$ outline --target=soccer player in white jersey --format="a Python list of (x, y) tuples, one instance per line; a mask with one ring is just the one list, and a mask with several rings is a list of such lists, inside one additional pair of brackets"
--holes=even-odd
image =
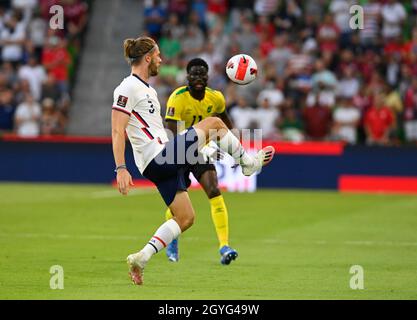
[(255, 157), (246, 153), (239, 141), (220, 119), (216, 117), (207, 118), (181, 133), (169, 141), (165, 131), (160, 111), (160, 106), (156, 92), (148, 83), (149, 78), (157, 75), (161, 61), (159, 47), (155, 41), (148, 37), (140, 37), (136, 39), (128, 39), (124, 41), (124, 54), (131, 66), (131, 75), (124, 79), (114, 92), (114, 101), (112, 109), (112, 141), (113, 151), (116, 167), (118, 188), (121, 194), (127, 195), (132, 184), (132, 178), (125, 164), (125, 131), (132, 146), (135, 162), (141, 174), (154, 183), (158, 189), (163, 199), (172, 212), (173, 218), (162, 224), (156, 231), (148, 243), (139, 252), (128, 255), (129, 274), (133, 282), (138, 285), (143, 284), (143, 271), (147, 263), (154, 254), (158, 252), (193, 224), (195, 214), (187, 191), (184, 174), (190, 165), (195, 164), (197, 159), (202, 159), (197, 155), (209, 140), (215, 141), (221, 150), (231, 155), (241, 167), (244, 175), (253, 175), (272, 160), (274, 153), (273, 147), (266, 147), (259, 151)]

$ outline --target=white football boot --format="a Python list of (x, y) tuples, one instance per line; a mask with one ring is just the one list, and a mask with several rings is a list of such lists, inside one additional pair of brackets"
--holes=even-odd
[(271, 146), (267, 146), (261, 150), (254, 156), (253, 160), (254, 160), (252, 164), (248, 165), (241, 164), (242, 170), (243, 175), (248, 176), (250, 176), (257, 172), (264, 166), (265, 166), (271, 162), (273, 158), (275, 153), (275, 149)]
[(138, 285), (142, 285), (143, 283), (143, 273), (145, 266), (147, 262), (147, 258), (146, 260), (143, 252), (139, 252), (134, 254), (130, 254), (127, 258), (127, 263), (129, 267), (129, 275), (134, 284)]

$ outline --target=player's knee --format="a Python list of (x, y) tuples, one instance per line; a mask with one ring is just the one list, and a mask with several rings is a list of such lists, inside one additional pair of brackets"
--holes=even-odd
[(215, 125), (217, 129), (227, 128), (226, 127), (226, 126), (224, 122), (220, 118), (216, 117), (212, 117), (212, 118), (215, 122)]
[(204, 120), (205, 121), (206, 121), (208, 126), (213, 129), (219, 129), (224, 127), (224, 123), (223, 122), (220, 118), (216, 117), (209, 117)]

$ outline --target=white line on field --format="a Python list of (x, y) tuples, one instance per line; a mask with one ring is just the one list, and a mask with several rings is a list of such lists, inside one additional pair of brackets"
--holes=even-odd
[(390, 246), (417, 246), (417, 243), (413, 242), (403, 242), (383, 241), (345, 241), (344, 244), (351, 245), (360, 245), (371, 246), (375, 245)]
[(83, 235), (61, 234), (54, 234), (22, 233), (12, 234), (0, 233), (0, 237), (7, 238), (44, 238), (55, 239), (88, 240), (127, 240), (132, 241), (139, 240), (141, 237), (133, 236), (125, 236), (117, 235), (113, 236), (97, 235)]
[[(0, 238), (35, 238), (61, 239), (65, 240), (69, 239), (84, 240), (119, 241), (137, 241), (144, 240), (143, 237), (128, 235), (96, 235), (92, 234), (88, 235), (60, 234), (34, 233), (0, 233)], [(383, 246), (390, 247), (388, 246), (405, 247), (417, 247), (417, 242), (404, 242), (382, 241), (361, 241), (361, 240), (337, 242), (321, 240), (301, 241), (290, 241), (282, 239), (271, 238), (269, 239), (262, 239), (261, 242), (271, 244), (294, 245), (294, 244), (305, 245), (316, 245), (320, 246), (331, 245), (365, 246)], [(198, 241), (203, 238), (197, 237), (189, 237), (185, 236), (183, 240), (188, 241)]]
[(364, 246), (398, 246), (405, 247), (412, 246), (417, 246), (417, 242), (410, 242), (378, 241), (368, 241), (362, 240), (348, 241), (344, 241), (339, 243), (331, 241), (331, 242), (323, 240), (299, 241), (301, 242), (295, 241), (291, 242), (287, 240), (271, 238), (272, 239), (264, 239), (260, 241), (271, 244), (291, 244), (312, 245), (310, 244), (319, 245), (341, 245)]

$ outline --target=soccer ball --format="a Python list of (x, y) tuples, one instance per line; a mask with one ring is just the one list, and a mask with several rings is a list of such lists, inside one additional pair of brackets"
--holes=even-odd
[(253, 58), (246, 54), (239, 54), (230, 58), (226, 66), (226, 73), (231, 81), (241, 85), (244, 85), (249, 83), (256, 79), (257, 75), (257, 65)]

